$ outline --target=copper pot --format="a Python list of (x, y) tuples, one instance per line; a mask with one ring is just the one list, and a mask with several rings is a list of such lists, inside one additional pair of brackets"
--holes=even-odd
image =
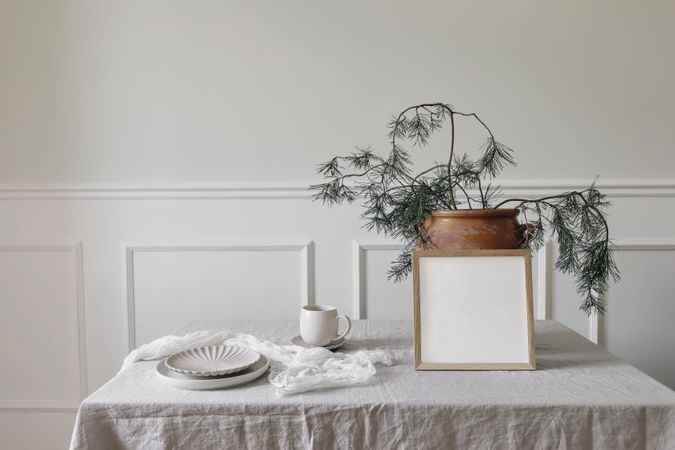
[(430, 233), (431, 248), (445, 250), (484, 249), (506, 249), (521, 248), (523, 241), (524, 231), (529, 227), (525, 224), (520, 225), (518, 218), (519, 209), (498, 209), (488, 210), (476, 209), (470, 210), (433, 211), (425, 221), (423, 225)]

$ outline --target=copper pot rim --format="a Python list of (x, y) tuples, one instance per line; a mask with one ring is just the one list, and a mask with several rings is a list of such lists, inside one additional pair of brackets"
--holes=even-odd
[(521, 210), (514, 208), (505, 208), (501, 209), (471, 209), (449, 210), (435, 210), (430, 213), (434, 217), (470, 218), (489, 218), (512, 217), (518, 216)]

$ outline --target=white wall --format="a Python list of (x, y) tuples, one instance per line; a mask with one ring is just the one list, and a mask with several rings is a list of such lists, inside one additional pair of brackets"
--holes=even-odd
[[(667, 319), (674, 317), (675, 216), (674, 142), (675, 60), (671, 52), (673, 2), (581, 1), (330, 2), (100, 1), (0, 1), (0, 327), (0, 358), (54, 374), (49, 385), (30, 378), (8, 384), (7, 372), (0, 373), (0, 447), (39, 448), (67, 442), (77, 403), (116, 372), (133, 339), (139, 344), (192, 317), (249, 317), (263, 305), (269, 314), (289, 316), (305, 299), (335, 304), (345, 312), (372, 318), (410, 317), (410, 285), (390, 285), (384, 278), (387, 260), (395, 254), (395, 246), (361, 230), (358, 205), (327, 209), (310, 202), (305, 187), (315, 180), (315, 164), (364, 143), (384, 151), (385, 122), (391, 114), (416, 101), (441, 100), (481, 114), (500, 140), (516, 148), (519, 167), (504, 174), (506, 194), (535, 194), (572, 188), (599, 175), (614, 204), (611, 220), (624, 280), (608, 294), (609, 314), (599, 321), (579, 313), (571, 281), (549, 271), (554, 247), (535, 269), (537, 314), (564, 322), (674, 388), (675, 384), (674, 332)], [(445, 158), (445, 147), (440, 144), (418, 156), (423, 163)], [(40, 423), (49, 439), (21, 432), (33, 421)], [(460, 148), (472, 149), (470, 128), (459, 135)], [(52, 358), (21, 361), (23, 350)]]
[[(517, 1), (380, 1), (360, 2), (270, 1), (244, 2), (160, 0), (132, 1), (71, 0), (31, 1), (0, 1), (0, 52), (2, 59), (0, 94), (0, 178), (14, 182), (157, 182), (306, 180), (311, 178), (315, 163), (360, 143), (383, 149), (384, 126), (389, 116), (415, 101), (444, 100), (461, 109), (480, 112), (500, 139), (518, 149), (520, 166), (506, 175), (511, 178), (622, 178), (672, 178), (673, 114), (675, 66), (672, 54), (674, 4), (670, 1), (576, 0), (561, 2)], [(433, 153), (444, 159), (444, 148)]]

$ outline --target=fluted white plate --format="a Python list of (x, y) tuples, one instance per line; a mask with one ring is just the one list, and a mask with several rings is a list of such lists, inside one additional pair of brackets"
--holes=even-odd
[(254, 381), (263, 375), (269, 368), (268, 360), (264, 356), (260, 356), (257, 362), (243, 371), (228, 375), (212, 376), (207, 377), (190, 375), (176, 372), (170, 369), (166, 366), (165, 361), (161, 361), (156, 365), (155, 369), (157, 377), (163, 382), (177, 389), (194, 390), (213, 390), (233, 387)]
[(252, 350), (241, 347), (220, 345), (221, 346), (207, 346), (195, 348), (178, 353), (165, 360), (165, 366), (176, 372), (186, 374), (197, 376), (214, 376), (231, 374), (242, 371), (254, 364), (260, 358), (260, 354)]

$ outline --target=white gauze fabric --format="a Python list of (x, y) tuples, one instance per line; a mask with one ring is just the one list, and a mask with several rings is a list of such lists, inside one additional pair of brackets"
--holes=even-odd
[(352, 353), (332, 352), (325, 348), (315, 348), (307, 349), (293, 345), (279, 345), (269, 341), (261, 341), (249, 334), (234, 334), (230, 332), (220, 332), (196, 331), (182, 336), (170, 335), (159, 338), (132, 351), (125, 359), (120, 373), (136, 361), (161, 359), (191, 348), (212, 345), (235, 345), (251, 349), (267, 357), (270, 363), (269, 382), (276, 387), (276, 393), (280, 396), (288, 395), (325, 388), (332, 388), (352, 385), (365, 382), (377, 372), (374, 364), (393, 365), (392, 352), (380, 349), (370, 350), (362, 350)]

